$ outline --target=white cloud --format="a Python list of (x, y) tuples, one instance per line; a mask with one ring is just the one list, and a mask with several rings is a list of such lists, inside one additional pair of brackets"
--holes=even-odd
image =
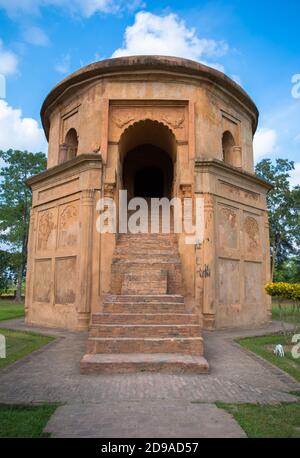
[(144, 3), (140, 0), (135, 0), (128, 2), (125, 0), (50, 0), (0, 0), (0, 8), (4, 8), (9, 16), (19, 16), (22, 14), (38, 14), (41, 8), (48, 6), (51, 6), (64, 9), (72, 14), (77, 14), (87, 18), (97, 13), (116, 13), (125, 8), (130, 9), (142, 7)]
[[(148, 55), (153, 54), (177, 56), (199, 61), (206, 63), (204, 59), (221, 57), (227, 53), (229, 48), (225, 42), (204, 38), (199, 38), (194, 28), (188, 28), (184, 21), (180, 20), (177, 15), (171, 13), (164, 16), (160, 16), (147, 12), (138, 12), (135, 17), (134, 25), (126, 27), (123, 47), (118, 49), (113, 53), (112, 57), (118, 57), (132, 55)], [(223, 67), (218, 64), (208, 64), (223, 70)]]
[(300, 134), (297, 134), (295, 138), (294, 137), (295, 142), (300, 142)]
[(70, 73), (71, 69), (71, 58), (69, 54), (63, 56), (62, 61), (55, 65), (55, 71), (59, 72), (57, 73), (65, 74)]
[(45, 32), (40, 28), (35, 26), (34, 26), (27, 28), (24, 32), (24, 38), (27, 43), (39, 46), (48, 46), (49, 44), (49, 39)]
[(0, 74), (5, 75), (5, 76), (13, 74), (17, 71), (18, 61), (17, 56), (12, 52), (5, 49), (2, 41), (0, 38)]
[(231, 78), (239, 85), (242, 86), (242, 82), (240, 77), (237, 75), (233, 74), (232, 76), (231, 74)]
[(16, 109), (8, 105), (6, 101), (0, 99), (0, 149), (3, 150), (13, 149), (28, 150), (32, 152), (47, 152), (47, 144), (44, 133), (42, 128), (39, 127), (38, 123), (35, 119), (23, 117), (21, 109)]
[(295, 170), (292, 171), (291, 174), (290, 182), (293, 187), (300, 185), (300, 162), (296, 163), (295, 164)]
[(255, 160), (261, 159), (263, 156), (270, 155), (276, 152), (278, 136), (275, 129), (263, 128), (257, 129), (254, 139), (254, 145), (253, 143), (254, 150), (254, 154)]

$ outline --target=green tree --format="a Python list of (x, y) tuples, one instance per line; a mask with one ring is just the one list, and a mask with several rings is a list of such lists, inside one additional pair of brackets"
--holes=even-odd
[(17, 280), (17, 289), (16, 300), (20, 302), (21, 298), (22, 283), (25, 276), (27, 256), (28, 234), (31, 202), (32, 198), (31, 190), (25, 185), (27, 178), (44, 170), (46, 166), (46, 156), (42, 153), (34, 154), (26, 151), (11, 150), (7, 151), (0, 151), (0, 160), (4, 161), (5, 165), (0, 169), (0, 180), (1, 184), (0, 195), (0, 241), (7, 246), (13, 257)]
[(275, 272), (274, 279), (275, 282), (298, 283), (300, 283), (300, 261), (299, 257), (292, 257), (292, 258), (282, 262)]
[(7, 251), (1, 250), (0, 251), (0, 296), (4, 293), (6, 293), (10, 286), (11, 286), (13, 278), (13, 272), (11, 266), (11, 255)]
[(290, 173), (294, 168), (294, 162), (282, 159), (277, 159), (274, 164), (270, 159), (264, 159), (256, 165), (256, 174), (269, 182), (273, 185), (273, 189), (268, 193), (267, 201), (269, 213), (270, 229), (271, 261), (272, 278), (276, 273), (276, 269), (283, 265), (290, 257), (299, 255), (300, 231), (299, 210), (300, 212), (300, 187), (298, 186), (291, 190), (289, 179)]

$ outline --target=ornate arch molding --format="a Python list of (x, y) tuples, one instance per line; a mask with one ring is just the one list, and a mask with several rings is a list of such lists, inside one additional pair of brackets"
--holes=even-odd
[(121, 162), (126, 157), (127, 152), (143, 144), (152, 144), (160, 148), (168, 153), (173, 162), (176, 162), (178, 144), (179, 144), (176, 132), (172, 129), (164, 122), (158, 120), (154, 117), (145, 117), (141, 116), (140, 119), (134, 119), (127, 127), (124, 125), (120, 134), (118, 144), (119, 151)]
[[(158, 120), (156, 116), (149, 116), (145, 117), (141, 116), (139, 119), (135, 118), (136, 119), (131, 119), (126, 122), (122, 125), (117, 126), (122, 130), (120, 134), (120, 138), (119, 142), (121, 142), (125, 135), (129, 134), (134, 128), (138, 127), (139, 124), (144, 123), (148, 121), (152, 122), (158, 126), (162, 127), (168, 130), (168, 131), (175, 141), (178, 141), (177, 136), (177, 132), (176, 131), (177, 127), (172, 126), (173, 123), (169, 122), (169, 124), (162, 116), (162, 120)], [(183, 114), (183, 123), (185, 119)], [(116, 123), (116, 120), (112, 121)], [(183, 125), (182, 127), (179, 128), (183, 128)], [(174, 122), (176, 122), (175, 119)]]

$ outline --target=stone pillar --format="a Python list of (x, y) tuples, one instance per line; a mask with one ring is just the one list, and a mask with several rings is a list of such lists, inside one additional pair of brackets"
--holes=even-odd
[[(111, 288), (111, 265), (116, 242), (116, 234), (104, 233), (100, 235), (100, 295), (102, 296), (110, 292)], [(114, 180), (109, 180), (107, 174), (107, 179), (103, 186), (103, 197), (113, 199), (117, 205), (117, 200), (115, 199), (116, 193), (116, 184)]]
[(242, 168), (242, 147), (240, 146), (234, 146), (232, 149), (232, 157), (233, 161), (232, 164), (238, 168)]
[(33, 276), (34, 264), (35, 242), (35, 237), (36, 213), (33, 207), (30, 211), (30, 224), (29, 228), (28, 249), (27, 267), (26, 280), (26, 287), (25, 310), (25, 317), (27, 322), (28, 316), (30, 308), (32, 304), (33, 298)]
[(211, 330), (215, 329), (216, 307), (216, 303), (217, 299), (216, 295), (217, 289), (217, 281), (215, 269), (216, 269), (216, 260), (215, 220), (214, 197), (211, 195), (205, 195), (204, 212), (204, 232), (203, 255), (203, 260), (204, 264), (202, 267), (202, 272), (204, 272), (203, 279), (203, 323), (204, 329)]
[[(194, 307), (195, 297), (194, 299), (195, 283), (195, 271), (194, 267), (195, 251), (195, 245), (190, 245), (186, 243), (186, 239), (189, 235), (184, 232), (184, 226), (183, 231), (178, 237), (178, 247), (181, 258), (184, 289), (184, 293), (186, 301), (186, 305), (190, 311)], [(182, 201), (182, 208), (183, 210), (184, 199), (191, 199), (191, 214), (193, 211), (193, 191), (192, 184), (187, 182), (181, 182), (179, 190), (180, 194), (179, 194)], [(192, 218), (190, 222), (191, 227), (193, 223), (193, 219)], [(182, 218), (184, 217), (184, 213), (182, 210)]]
[(79, 329), (87, 329), (90, 321), (91, 303), (92, 273), (93, 226), (94, 218), (93, 219), (94, 211), (94, 189), (86, 189), (82, 191), (81, 204), (81, 236), (80, 259), (79, 274), (80, 290), (78, 306), (78, 325)]
[(59, 146), (58, 165), (59, 164), (66, 162), (68, 159), (68, 154), (69, 146), (65, 143), (61, 144)]
[[(270, 235), (269, 218), (267, 210), (264, 217), (265, 221), (264, 228), (264, 236), (265, 250), (264, 254), (265, 272), (265, 284), (271, 281), (271, 273), (270, 252)], [(272, 299), (269, 295), (265, 294), (265, 299), (267, 303), (267, 318), (270, 322), (272, 319)]]

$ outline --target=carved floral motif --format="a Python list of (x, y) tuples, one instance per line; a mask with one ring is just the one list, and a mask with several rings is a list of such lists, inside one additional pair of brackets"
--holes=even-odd
[(222, 208), (220, 214), (219, 232), (220, 236), (220, 244), (223, 249), (238, 249), (238, 233), (237, 229), (238, 225), (237, 214), (233, 209), (229, 208)]
[(59, 233), (59, 243), (61, 247), (68, 246), (75, 246), (77, 243), (77, 237), (78, 227), (77, 229), (78, 221), (78, 208), (73, 205), (68, 205), (63, 211), (60, 218)]
[(248, 242), (248, 244), (247, 248), (249, 252), (257, 251), (258, 250), (260, 246), (259, 233), (259, 227), (258, 223), (256, 219), (252, 217), (247, 217), (244, 222), (244, 227)]
[(228, 208), (222, 208), (221, 212), (224, 217), (224, 218), (226, 221), (231, 227), (231, 228), (235, 228), (236, 226), (236, 220), (237, 216), (235, 212), (232, 210)]
[(180, 117), (170, 116), (171, 115), (166, 115), (161, 119), (174, 129), (182, 129), (184, 126), (185, 117), (183, 113)]
[(39, 250), (43, 250), (47, 249), (48, 241), (50, 237), (52, 231), (55, 227), (54, 218), (52, 211), (47, 211), (41, 216), (40, 220), (38, 232), (38, 248)]
[(130, 123), (134, 121), (135, 119), (134, 117), (130, 116), (123, 117), (117, 116), (113, 116), (113, 121), (117, 126), (118, 128), (122, 128), (126, 126)]

